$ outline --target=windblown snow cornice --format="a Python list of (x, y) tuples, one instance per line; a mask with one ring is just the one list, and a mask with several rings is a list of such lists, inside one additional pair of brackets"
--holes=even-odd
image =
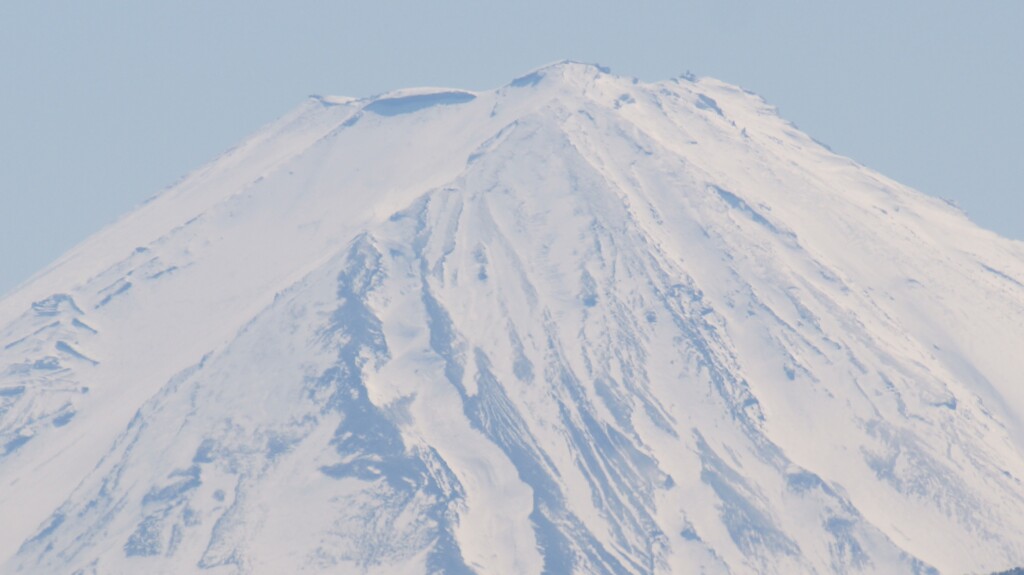
[(0, 303), (0, 573), (680, 573), (985, 572), (1024, 563), (1024, 385), (1024, 246), (974, 226), (958, 211), (833, 153), (785, 121), (759, 97), (713, 79), (681, 78), (652, 84), (618, 76), (600, 67), (566, 62), (538, 69), (490, 92), (439, 88), (403, 90), (364, 99), (317, 96), (78, 246)]

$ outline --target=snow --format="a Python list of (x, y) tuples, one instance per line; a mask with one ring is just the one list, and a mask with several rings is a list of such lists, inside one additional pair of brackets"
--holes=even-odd
[(713, 79), (684, 78), (649, 84), (567, 61), (540, 68), (492, 92), (423, 87), (363, 99), (317, 96), (83, 243), (0, 302), (0, 572), (176, 572), (531, 573), (986, 572), (1024, 564), (1024, 355), (1024, 246), (974, 226), (960, 211), (841, 157), (797, 130), (759, 97)]

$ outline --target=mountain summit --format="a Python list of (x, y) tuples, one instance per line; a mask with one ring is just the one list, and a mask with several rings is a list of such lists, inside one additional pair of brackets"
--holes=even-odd
[(995, 571), (1024, 563), (1024, 246), (976, 227), (956, 209), (836, 155), (782, 119), (761, 98), (716, 80), (689, 77), (649, 84), (584, 64), (562, 63), (537, 70), (493, 91), (406, 89), (368, 99), (316, 97), (86, 241), (0, 302), (0, 573), (374, 573), (384, 574), (953, 573)]

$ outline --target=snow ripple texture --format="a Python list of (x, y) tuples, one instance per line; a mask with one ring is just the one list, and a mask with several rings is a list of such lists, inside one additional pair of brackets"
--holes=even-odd
[(568, 61), (540, 69), (495, 91), (406, 90), (362, 100), (318, 96), (89, 239), (0, 302), (0, 573), (358, 573), (405, 574), (956, 573), (993, 571), (1024, 563), (1024, 246), (975, 227), (951, 205), (915, 192), (828, 150), (783, 120), (758, 97), (715, 80), (686, 78), (650, 84)]

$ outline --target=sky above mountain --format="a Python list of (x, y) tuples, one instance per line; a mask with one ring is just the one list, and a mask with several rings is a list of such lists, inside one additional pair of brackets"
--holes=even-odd
[(565, 58), (599, 62), (620, 73), (657, 81), (689, 71), (733, 82), (762, 95), (809, 134), (862, 163), (935, 196), (953, 199), (977, 222), (1010, 237), (1024, 238), (1023, 168), (1019, 135), (1024, 127), (1023, 39), (1024, 5), (1013, 0), (967, 3), (947, 1), (897, 4), (876, 0), (847, 4), (789, 1), (760, 6), (734, 0), (719, 2), (539, 2), (477, 3), (467, 1), (343, 3), (325, 1), (246, 3), (237, 0), (143, 4), (106, 0), (87, 4), (58, 0), (0, 5), (0, 68), (5, 72), (0, 98), (0, 293), (8, 291), (77, 242), (314, 93), (364, 96), (410, 85), (441, 85), (486, 90), (541, 64)]

